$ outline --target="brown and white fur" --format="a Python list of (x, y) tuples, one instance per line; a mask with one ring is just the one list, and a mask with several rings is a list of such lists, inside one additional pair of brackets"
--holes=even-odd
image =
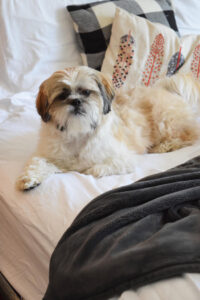
[(116, 95), (110, 82), (102, 73), (87, 67), (82, 67), (70, 68), (56, 72), (49, 78), (42, 83), (36, 101), (37, 110), (43, 121), (41, 126), (40, 137), (37, 150), (26, 166), (22, 174), (18, 179), (17, 186), (19, 190), (28, 190), (38, 185), (50, 174), (58, 172), (77, 171), (98, 177), (115, 174), (133, 173), (137, 155), (149, 152), (163, 152), (172, 151), (193, 144), (199, 136), (199, 126), (195, 114), (199, 104), (200, 84), (188, 75), (176, 75), (162, 81), (154, 87), (137, 87)]

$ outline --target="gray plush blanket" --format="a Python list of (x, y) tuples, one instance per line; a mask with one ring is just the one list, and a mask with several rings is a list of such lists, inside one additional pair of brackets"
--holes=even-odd
[(49, 284), (44, 299), (49, 300), (87, 300), (107, 299), (131, 288), (134, 289), (149, 283), (179, 275), (188, 272), (200, 272), (200, 155), (182, 165), (168, 171), (151, 176), (130, 185), (110, 191), (96, 198), (84, 208), (74, 221), (70, 228), (66, 231), (55, 249), (51, 258), (50, 267)]

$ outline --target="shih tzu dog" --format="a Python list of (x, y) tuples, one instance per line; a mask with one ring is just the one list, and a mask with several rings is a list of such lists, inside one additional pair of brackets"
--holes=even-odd
[(191, 77), (186, 75), (176, 75), (162, 81), (154, 87), (147, 87), (141, 86), (121, 92), (116, 95), (110, 81), (100, 72), (84, 66), (70, 68), (56, 72), (49, 78), (42, 83), (36, 101), (37, 110), (43, 120), (40, 133), (40, 137), (37, 149), (26, 165), (22, 174), (18, 179), (17, 186), (19, 190), (28, 190), (40, 184), (50, 174), (59, 172), (74, 171), (80, 172), (98, 177), (115, 174), (133, 173), (136, 160), (139, 154), (150, 152), (160, 153), (174, 150), (194, 143), (199, 136), (199, 126), (195, 114), (199, 102), (200, 88), (199, 83)]

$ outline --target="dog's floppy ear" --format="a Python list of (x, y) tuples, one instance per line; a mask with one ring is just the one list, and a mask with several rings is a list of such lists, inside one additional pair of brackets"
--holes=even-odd
[(38, 95), (36, 99), (36, 106), (37, 110), (41, 117), (44, 122), (48, 122), (49, 121), (51, 117), (49, 113), (49, 109), (48, 98), (44, 91), (44, 85), (43, 83), (40, 87)]
[(99, 73), (96, 80), (102, 96), (104, 104), (103, 107), (103, 113), (105, 114), (109, 113), (111, 109), (111, 105), (112, 101), (114, 98), (115, 94), (114, 89), (111, 82), (110, 81), (104, 74), (100, 73)]

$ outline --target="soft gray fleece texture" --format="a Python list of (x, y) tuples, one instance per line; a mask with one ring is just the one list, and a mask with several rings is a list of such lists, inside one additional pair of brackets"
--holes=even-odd
[(147, 178), (127, 186), (113, 190), (101, 195), (86, 206), (60, 240), (51, 258), (49, 283), (44, 300), (72, 300), (87, 299), (93, 300), (106, 299), (119, 294), (127, 289), (134, 289), (149, 283), (179, 275), (188, 272), (200, 272), (200, 156), (182, 165), (170, 170)]

